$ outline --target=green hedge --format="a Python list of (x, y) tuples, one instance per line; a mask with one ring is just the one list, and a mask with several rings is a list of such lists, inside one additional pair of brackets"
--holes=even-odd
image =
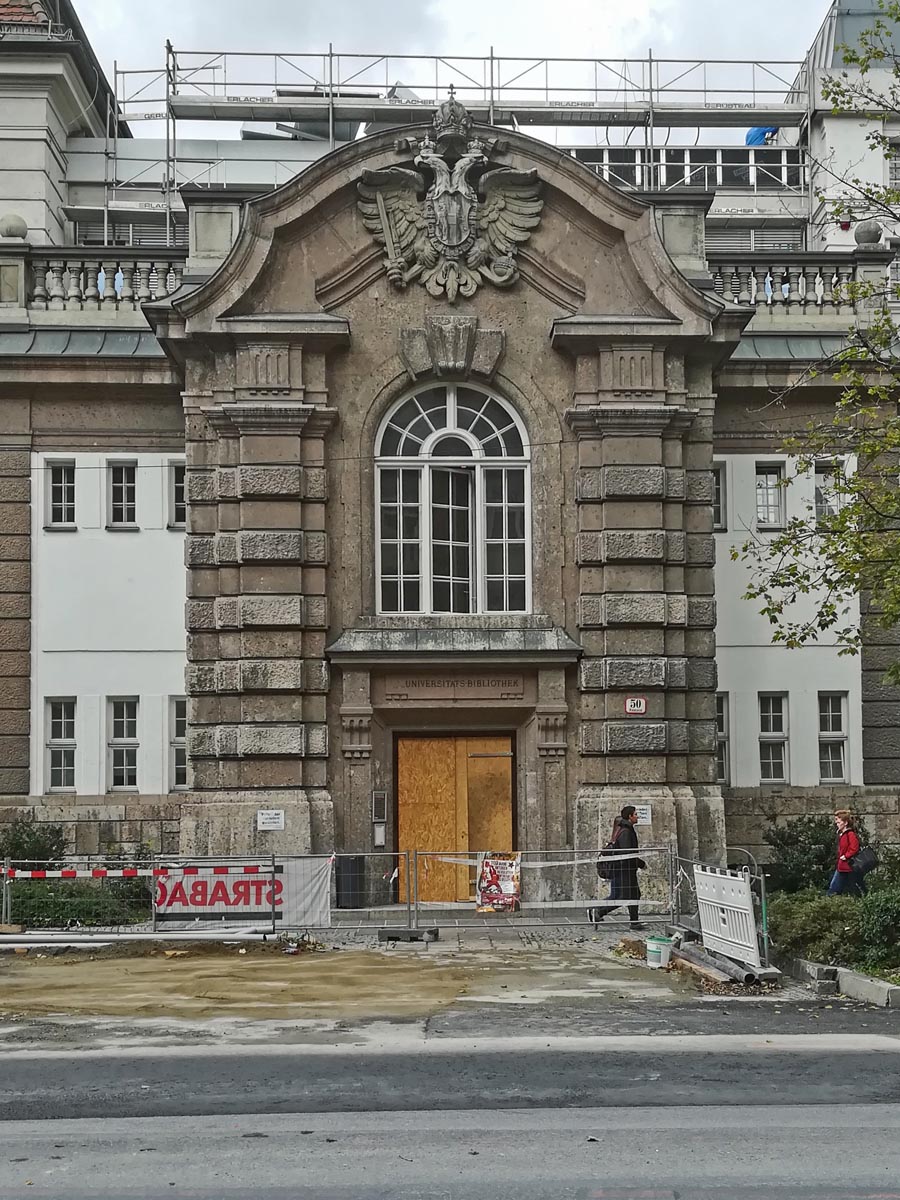
[(784, 955), (830, 964), (867, 970), (892, 970), (900, 967), (900, 886), (883, 886), (860, 898), (845, 896), (827, 897), (820, 891), (809, 890), (792, 894), (777, 894), (770, 899), (768, 911), (769, 933), (773, 946)]

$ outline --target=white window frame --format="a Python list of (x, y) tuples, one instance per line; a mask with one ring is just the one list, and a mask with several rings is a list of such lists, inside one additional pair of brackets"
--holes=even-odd
[[(714, 531), (726, 531), (728, 527), (727, 512), (727, 480), (726, 465), (722, 463), (714, 463), (712, 468), (713, 480), (712, 517)], [(719, 496), (718, 505), (716, 503), (716, 493), (717, 489)], [(715, 512), (718, 506), (718, 521)]]
[[(65, 530), (69, 531), (77, 529), (77, 505), (76, 464), (74, 459), (53, 459), (44, 460), (45, 484), (45, 517), (44, 528), (50, 530)], [(63, 487), (71, 486), (71, 500), (72, 520), (54, 520), (54, 473), (59, 470), (71, 470), (71, 479), (69, 483), (64, 483)], [(68, 501), (64, 501), (64, 505), (68, 508)]]
[[(122, 530), (133, 531), (139, 529), (137, 521), (137, 498), (138, 464), (136, 459), (109, 459), (106, 464), (107, 474), (106, 499), (107, 507), (107, 517), (106, 526), (107, 530)], [(114, 516), (115, 509), (114, 496), (114, 477), (116, 469), (129, 468), (134, 472), (133, 483), (133, 521), (115, 521)]]
[[(721, 692), (716, 694), (716, 781), (720, 784), (729, 785), (731, 781), (730, 724), (730, 697), (728, 692)], [(720, 772), (719, 767), (719, 755), (721, 749), (724, 769)], [(721, 706), (721, 721), (720, 718), (720, 704)]]
[[(186, 492), (186, 464), (184, 459), (174, 459), (169, 461), (167, 472), (168, 522), (168, 528), (174, 530), (184, 530), (186, 526), (187, 499)], [(180, 469), (182, 473), (182, 500), (183, 514), (179, 520), (177, 510), (177, 476)]]
[(821, 509), (818, 501), (819, 489), (819, 477), (824, 475), (831, 477), (837, 475), (842, 475), (845, 469), (845, 464), (841, 459), (836, 460), (822, 460), (816, 461), (813, 474), (814, 496), (814, 515), (817, 523), (824, 517), (836, 515), (843, 506), (844, 497), (840, 492), (833, 493), (833, 510)]
[[(818, 741), (819, 757), (819, 777), (821, 785), (848, 783), (848, 692), (820, 691), (817, 696)], [(838, 745), (841, 749), (841, 775), (825, 777), (822, 772), (822, 747)], [(826, 699), (830, 701), (838, 700), (838, 713), (841, 727), (837, 730), (831, 728), (823, 729), (823, 703)]]
[[(169, 700), (169, 792), (179, 792), (188, 790), (186, 744), (187, 720), (187, 698), (183, 696), (171, 696)], [(178, 766), (177, 760), (179, 752), (183, 752), (185, 779), (183, 783), (177, 782)], [(179, 704), (183, 704), (185, 708), (184, 723), (184, 731), (179, 737), (177, 710)]]
[[(381, 423), (376, 440), (375, 498), (376, 612), (380, 615), (402, 616), (425, 615), (450, 618), (467, 615), (501, 616), (510, 614), (527, 615), (533, 610), (531, 454), (527, 431), (513, 405), (495, 392), (480, 385), (460, 384), (501, 405), (522, 442), (522, 457), (484, 456), (478, 438), (456, 426), (457, 384), (436, 381), (430, 384), (424, 382), (398, 399), (390, 408)], [(434, 469), (472, 471), (472, 589), (474, 600), (467, 612), (447, 612), (433, 608), (432, 503), (432, 476)], [(488, 540), (486, 534), (487, 508), (485, 472), (500, 469), (522, 470), (523, 477), (525, 597), (522, 609), (488, 609), (487, 604), (487, 582), (486, 561)], [(396, 611), (383, 609), (382, 578), (382, 477), (385, 472), (406, 470), (418, 474), (419, 536), (419, 607), (414, 610), (401, 607)], [(425, 438), (420, 456), (381, 455), (380, 448), (384, 434), (392, 418), (405, 402), (436, 388), (445, 389), (447, 397), (448, 425)], [(458, 437), (471, 447), (471, 457), (432, 456), (431, 448), (446, 436)], [(402, 541), (397, 541), (402, 556)], [(503, 576), (507, 588), (509, 577)]]
[[(760, 785), (765, 786), (772, 784), (787, 784), (790, 780), (789, 740), (789, 698), (787, 693), (781, 692), (758, 692), (759, 763)], [(782, 759), (783, 773), (781, 778), (764, 777), (762, 766), (762, 746), (780, 744), (782, 748)], [(781, 701), (781, 721), (782, 727), (781, 731), (763, 730), (763, 700), (777, 700)]]
[[(785, 468), (783, 463), (757, 462), (755, 466), (755, 501), (756, 527), (761, 530), (779, 530), (784, 528), (786, 511), (785, 496)], [(775, 474), (777, 479), (776, 491), (778, 512), (775, 520), (764, 519), (760, 518), (759, 483), (762, 474)]]
[[(77, 785), (77, 702), (75, 697), (49, 697), (45, 699), (45, 794), (75, 793)], [(72, 784), (53, 785), (53, 758), (55, 751), (71, 755)], [(54, 736), (54, 705), (71, 705), (71, 715), (62, 718), (65, 723), (71, 722), (71, 737), (67, 736), (64, 729), (62, 736)]]
[[(107, 792), (116, 792), (135, 793), (139, 791), (140, 777), (140, 702), (138, 696), (116, 696), (107, 698)], [(115, 784), (115, 759), (117, 750), (134, 750), (134, 784)], [(134, 721), (135, 737), (116, 735), (115, 706), (118, 704), (135, 704)]]

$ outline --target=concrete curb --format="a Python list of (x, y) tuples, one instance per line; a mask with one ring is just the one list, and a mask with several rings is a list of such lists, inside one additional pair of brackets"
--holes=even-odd
[(817, 996), (840, 995), (876, 1006), (900, 1010), (900, 987), (847, 968), (825, 965), (801, 959), (779, 958), (779, 965), (785, 973), (802, 982), (810, 984)]

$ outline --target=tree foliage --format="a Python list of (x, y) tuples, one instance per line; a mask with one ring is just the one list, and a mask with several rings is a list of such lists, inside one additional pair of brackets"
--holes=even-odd
[[(759, 601), (772, 627), (772, 641), (790, 648), (806, 646), (827, 633), (845, 654), (858, 654), (866, 621), (888, 627), (900, 624), (900, 417), (897, 403), (900, 385), (900, 330), (889, 309), (890, 290), (886, 280), (882, 287), (868, 283), (847, 285), (859, 318), (841, 351), (806, 374), (798, 389), (829, 373), (842, 389), (835, 410), (783, 443), (791, 468), (782, 485), (788, 489), (802, 477), (824, 482), (816, 467), (828, 466), (827, 485), (818, 487), (817, 504), (808, 504), (775, 534), (753, 533), (731, 556), (748, 564), (751, 572), (746, 598)], [(900, 60), (893, 39), (900, 45), (900, 0), (880, 0), (881, 14), (854, 47), (842, 47), (847, 70), (826, 81), (823, 90), (835, 113), (860, 113), (875, 122), (868, 139), (870, 150), (890, 158), (899, 152), (886, 133), (885, 117), (900, 116)], [(842, 193), (829, 201), (834, 218), (881, 217), (900, 223), (900, 190), (848, 174), (840, 177)], [(887, 671), (892, 682), (900, 682), (900, 663)], [(861, 601), (863, 623), (856, 615)]]

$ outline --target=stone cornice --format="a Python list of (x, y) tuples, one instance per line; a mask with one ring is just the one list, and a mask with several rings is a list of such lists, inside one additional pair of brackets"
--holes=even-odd
[(673, 405), (635, 403), (631, 404), (608, 405), (604, 404), (571, 408), (566, 411), (566, 421), (579, 438), (594, 438), (608, 434), (629, 434), (644, 433), (660, 435), (667, 431), (682, 432), (688, 429), (698, 414), (693, 410)]
[(241, 401), (214, 406), (202, 411), (212, 426), (222, 433), (236, 435), (296, 432), (308, 435), (324, 435), (336, 422), (338, 414), (336, 409), (302, 403), (258, 401), (246, 402)]

